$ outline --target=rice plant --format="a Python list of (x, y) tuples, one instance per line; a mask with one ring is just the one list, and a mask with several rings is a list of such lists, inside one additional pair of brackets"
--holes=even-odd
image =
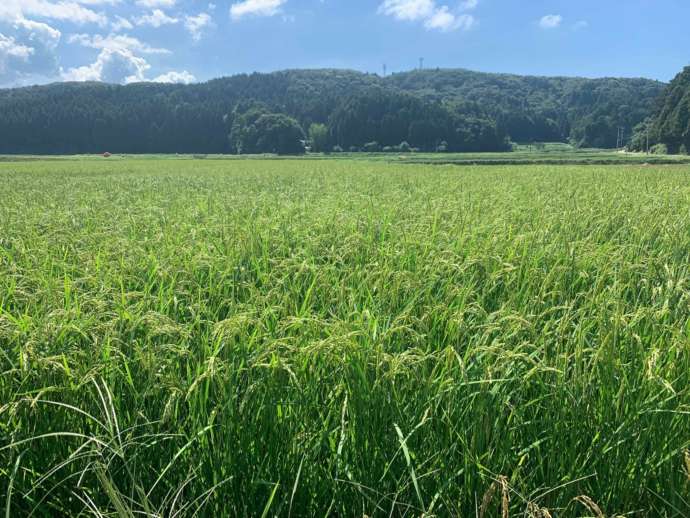
[(456, 516), (460, 517), (689, 516), (690, 505), (690, 166), (439, 166), (343, 160), (151, 160), (19, 162), (0, 163), (0, 496), (6, 516)]

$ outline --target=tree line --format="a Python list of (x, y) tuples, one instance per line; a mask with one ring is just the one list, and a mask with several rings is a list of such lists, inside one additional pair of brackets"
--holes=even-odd
[(58, 154), (81, 153), (220, 153), (300, 152), (307, 145), (318, 151), (358, 150), (497, 151), (508, 149), (511, 142), (562, 141), (585, 147), (615, 147), (617, 126), (633, 127), (651, 117), (664, 84), (644, 79), (607, 79), (551, 78), (482, 73), (463, 70), (430, 70), (399, 73), (387, 77), (345, 70), (296, 70), (262, 74), (244, 74), (193, 85), (174, 85), (143, 83), (124, 86), (98, 83), (64, 83), (0, 91), (0, 153)]

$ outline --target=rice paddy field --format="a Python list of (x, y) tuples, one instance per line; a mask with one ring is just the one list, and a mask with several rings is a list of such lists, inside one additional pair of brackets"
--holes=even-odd
[(690, 510), (690, 165), (425, 165), (366, 160), (151, 160), (40, 160), (0, 162), (0, 511), (6, 516), (100, 516), (107, 517), (268, 516), (637, 517), (685, 517)]

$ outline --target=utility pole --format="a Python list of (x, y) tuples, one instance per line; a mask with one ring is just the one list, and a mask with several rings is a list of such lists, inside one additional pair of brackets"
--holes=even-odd
[(421, 57), (419, 59), (420, 66), (419, 64), (419, 70), (423, 70), (424, 59), (425, 58)]
[(387, 66), (384, 62), (383, 67), (383, 76), (385, 79), (387, 72)]
[(616, 149), (619, 149), (620, 147), (620, 127), (617, 127), (617, 136)]
[(649, 128), (647, 128), (646, 131), (646, 153), (649, 154)]

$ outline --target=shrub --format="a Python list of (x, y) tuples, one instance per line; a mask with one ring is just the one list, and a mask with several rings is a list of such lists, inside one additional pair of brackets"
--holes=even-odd
[(667, 145), (662, 143), (660, 143), (651, 147), (650, 152), (653, 154), (663, 155), (667, 155), (669, 153)]

